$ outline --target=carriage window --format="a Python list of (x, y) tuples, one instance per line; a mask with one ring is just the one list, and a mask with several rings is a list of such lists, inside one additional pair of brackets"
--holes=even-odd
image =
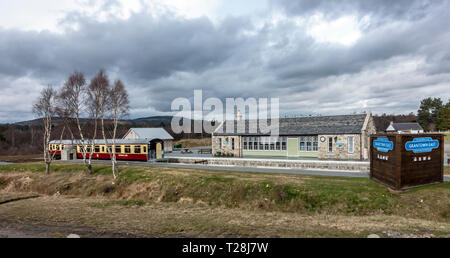
[(147, 153), (147, 146), (143, 146), (143, 153)]
[(100, 146), (95, 146), (94, 151), (95, 153), (99, 153), (100, 151)]
[(139, 154), (141, 153), (141, 146), (134, 146), (134, 153)]
[(131, 153), (131, 149), (130, 146), (125, 146), (125, 153)]
[(86, 147), (86, 152), (90, 153), (91, 151), (91, 147)]
[(115, 153), (121, 153), (122, 152), (121, 147), (122, 146), (115, 146)]

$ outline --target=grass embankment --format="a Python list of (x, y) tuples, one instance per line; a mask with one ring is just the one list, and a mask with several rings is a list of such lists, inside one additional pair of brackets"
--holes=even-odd
[(43, 164), (30, 163), (0, 166), (0, 190), (14, 192), (32, 192), (49, 195), (57, 194), (84, 197), (91, 196), (104, 197), (111, 200), (111, 205), (143, 205), (147, 203), (182, 203), (196, 205), (205, 205), (213, 207), (236, 208), (255, 211), (292, 212), (310, 215), (318, 214), (335, 215), (396, 215), (409, 218), (414, 218), (445, 222), (450, 222), (450, 183), (417, 188), (406, 192), (394, 192), (367, 179), (355, 178), (337, 178), (306, 176), (250, 173), (237, 173), (221, 171), (202, 171), (190, 169), (154, 168), (123, 166), (118, 179), (113, 185), (110, 166), (94, 165), (94, 175), (85, 175), (83, 165), (56, 164), (52, 165), (52, 174), (46, 176)]
[(0, 156), (0, 162), (12, 162), (16, 163), (31, 162), (36, 162), (36, 159), (38, 159), (42, 158), (42, 155), (36, 154), (33, 154), (29, 155), (24, 155), (4, 156)]
[(174, 146), (177, 145), (181, 144), (182, 146), (182, 148), (203, 147), (207, 147), (211, 146), (212, 142), (212, 139), (210, 138), (204, 138), (200, 139), (184, 139), (174, 142)]

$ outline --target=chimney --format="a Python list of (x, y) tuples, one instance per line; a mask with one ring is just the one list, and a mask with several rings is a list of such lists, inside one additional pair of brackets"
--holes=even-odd
[(241, 111), (239, 110), (238, 109), (237, 114), (236, 120), (239, 121), (242, 119)]

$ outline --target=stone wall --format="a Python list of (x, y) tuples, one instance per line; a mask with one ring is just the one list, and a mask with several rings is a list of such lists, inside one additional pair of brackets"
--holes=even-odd
[(370, 169), (370, 165), (369, 162), (355, 161), (333, 161), (311, 160), (288, 160), (266, 159), (257, 159), (235, 158), (183, 158), (169, 158), (169, 163), (198, 164), (200, 163), (205, 165), (222, 166), (248, 167), (253, 168), (259, 167), (266, 168), (280, 168), (306, 170), (326, 170), (343, 171), (364, 172), (368, 173)]
[[(358, 134), (345, 134), (343, 135), (319, 135), (319, 159), (343, 160), (361, 160), (361, 136)], [(348, 137), (353, 135), (354, 139), (354, 149), (353, 153), (348, 153)], [(333, 137), (333, 152), (329, 152), (329, 137)], [(337, 143), (343, 143), (344, 145), (338, 147)], [(321, 140), (322, 137), (325, 137), (325, 141), (323, 143)]]
[(164, 149), (165, 153), (172, 152), (173, 150), (173, 140), (164, 140)]
[[(212, 139), (212, 153), (214, 157), (217, 153), (232, 155), (235, 157), (241, 157), (242, 155), (242, 146), (241, 137), (239, 136), (213, 136)], [(232, 144), (232, 139), (234, 139), (234, 149), (233, 151)], [(220, 139), (222, 144), (220, 146)]]
[(368, 118), (367, 122), (362, 130), (362, 135), (361, 133), (362, 141), (362, 159), (367, 160), (369, 159), (370, 147), (370, 135), (376, 134), (377, 133), (375, 124), (373, 116), (370, 114), (368, 114)]

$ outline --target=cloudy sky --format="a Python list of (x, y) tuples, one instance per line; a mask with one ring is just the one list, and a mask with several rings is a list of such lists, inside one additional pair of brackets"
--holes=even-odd
[(0, 0), (0, 123), (32, 119), (31, 106), (42, 88), (49, 84), (59, 87), (73, 70), (83, 71), (89, 79), (101, 68), (106, 69), (111, 80), (121, 78), (126, 84), (131, 100), (131, 118), (168, 114), (173, 99), (180, 97), (193, 97), (193, 89), (203, 89), (204, 97), (280, 97), (280, 114), (344, 114), (367, 111), (375, 113), (408, 113), (417, 111), (420, 99), (430, 96), (440, 97), (446, 102), (450, 97), (450, 1), (430, 0), (325, 0), (125, 0), (13, 0)]

